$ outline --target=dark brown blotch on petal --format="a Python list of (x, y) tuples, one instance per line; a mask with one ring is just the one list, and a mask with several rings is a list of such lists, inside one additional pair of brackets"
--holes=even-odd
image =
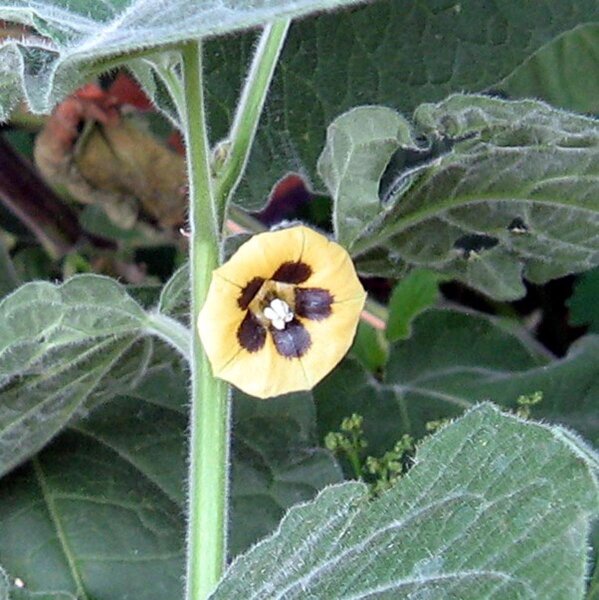
[(251, 280), (245, 285), (240, 294), (237, 301), (239, 306), (242, 310), (246, 310), (251, 302), (254, 298), (262, 286), (265, 280), (260, 277), (255, 277)]
[(312, 320), (321, 320), (330, 316), (332, 311), (333, 296), (328, 291), (321, 288), (295, 288), (295, 312), (298, 316)]
[(277, 281), (292, 284), (298, 284), (307, 280), (312, 273), (312, 269), (308, 264), (301, 262), (286, 262), (281, 264), (272, 276), (271, 279)]
[(287, 324), (284, 330), (279, 330), (272, 328), (271, 331), (276, 349), (280, 355), (286, 358), (300, 358), (307, 352), (311, 345), (311, 339), (308, 332), (298, 320), (294, 319)]
[(237, 331), (237, 337), (240, 345), (246, 350), (251, 353), (259, 351), (264, 346), (267, 332), (265, 327), (260, 323), (253, 313), (248, 311)]

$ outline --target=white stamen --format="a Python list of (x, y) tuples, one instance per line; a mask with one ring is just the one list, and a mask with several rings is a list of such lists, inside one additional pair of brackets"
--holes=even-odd
[(279, 330), (284, 330), (286, 323), (290, 322), (295, 317), (289, 306), (286, 302), (278, 298), (276, 298), (271, 301), (269, 306), (264, 309), (264, 316), (271, 321), (274, 327)]

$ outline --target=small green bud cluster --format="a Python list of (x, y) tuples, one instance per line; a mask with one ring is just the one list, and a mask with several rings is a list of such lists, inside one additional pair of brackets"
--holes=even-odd
[(371, 490), (374, 496), (379, 495), (394, 485), (397, 480), (406, 472), (409, 466), (408, 458), (413, 455), (415, 446), (413, 437), (408, 434), (404, 434), (400, 440), (395, 445), (392, 450), (385, 453), (381, 458), (367, 457), (365, 464), (366, 470), (374, 477), (374, 481), (371, 485)]
[(536, 405), (540, 403), (543, 399), (543, 391), (537, 391), (529, 394), (519, 396), (516, 401), (517, 406), (516, 413), (519, 417), (526, 419), (530, 418), (531, 414), (531, 407)]
[(364, 456), (364, 452), (368, 445), (363, 433), (363, 417), (353, 413), (350, 417), (344, 418), (340, 426), (340, 431), (327, 433), (324, 442), (327, 448), (336, 454), (344, 456), (349, 462), (356, 478), (369, 484), (373, 496), (377, 496), (392, 486), (409, 467), (409, 457), (414, 453), (414, 440), (409, 434), (404, 434), (391, 450), (385, 453), (382, 457)]

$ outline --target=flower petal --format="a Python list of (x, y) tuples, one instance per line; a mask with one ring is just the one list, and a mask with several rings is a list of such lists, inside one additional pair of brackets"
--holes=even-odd
[(304, 227), (305, 243), (302, 261), (311, 267), (312, 275), (299, 287), (314, 288), (321, 288), (330, 292), (336, 301), (364, 298), (365, 292), (356, 274), (354, 266), (349, 255), (345, 249), (338, 244), (329, 240), (325, 236)]
[(276, 349), (271, 335), (268, 335), (264, 347), (257, 352), (252, 353), (242, 350), (223, 368), (219, 371), (218, 376), (246, 393), (259, 398), (267, 398), (291, 392), (310, 389), (310, 384), (307, 378), (300, 360), (296, 358), (285, 358)]
[(243, 288), (253, 278), (259, 278), (269, 279), (282, 264), (297, 262), (301, 258), (305, 242), (305, 231), (310, 231), (303, 227), (292, 227), (287, 229), (271, 232), (267, 232), (256, 235), (242, 245), (228, 261), (215, 272), (225, 279)]
[(310, 348), (301, 358), (302, 364), (311, 388), (330, 372), (340, 361), (350, 348), (353, 340), (359, 319), (365, 300), (365, 294), (360, 298), (332, 304), (332, 312), (327, 318), (320, 320), (314, 320), (302, 319), (302, 323), (310, 336), (312, 344)]
[(217, 376), (221, 369), (232, 360), (235, 355), (241, 350), (237, 337), (238, 330), (246, 315), (247, 311), (242, 310), (238, 303), (238, 297), (240, 293), (239, 287), (221, 278), (215, 270), (213, 275), (205, 303), (200, 312), (198, 320), (198, 330), (204, 348), (212, 365), (213, 373)]

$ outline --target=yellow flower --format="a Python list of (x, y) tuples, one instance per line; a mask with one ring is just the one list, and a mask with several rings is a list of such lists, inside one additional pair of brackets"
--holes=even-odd
[(332, 370), (345, 354), (351, 345), (366, 295), (359, 281), (348, 253), (341, 246), (303, 225), (256, 235), (242, 245), (229, 261), (213, 272), (210, 288), (198, 321), (199, 334), (215, 375), (251, 395), (264, 398), (295, 391), (310, 389)]

